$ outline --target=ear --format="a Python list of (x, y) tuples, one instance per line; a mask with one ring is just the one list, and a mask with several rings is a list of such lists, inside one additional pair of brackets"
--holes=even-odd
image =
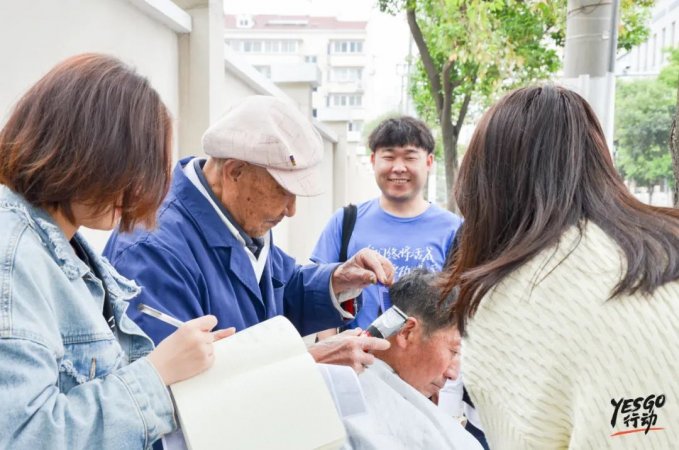
[(417, 318), (413, 317), (408, 317), (404, 325), (399, 331), (395, 337), (395, 342), (398, 347), (404, 349), (413, 344), (417, 334), (419, 333), (421, 326)]
[(426, 159), (426, 165), (428, 170), (431, 169), (432, 166), (434, 161), (434, 153), (432, 152), (433, 153), (428, 153)]
[(243, 173), (247, 163), (243, 161), (232, 159), (230, 159), (225, 161), (222, 167), (222, 175), (223, 179), (229, 180), (237, 182)]
[(375, 163), (375, 151), (371, 151), (370, 158), (371, 165), (374, 167)]

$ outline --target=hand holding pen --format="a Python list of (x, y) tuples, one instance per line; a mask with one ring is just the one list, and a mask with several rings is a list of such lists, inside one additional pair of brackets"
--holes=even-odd
[(178, 328), (186, 323), (169, 315), (147, 305), (141, 303), (137, 305), (137, 310), (140, 312), (155, 318), (163, 322)]
[[(141, 303), (137, 305), (137, 310), (140, 312), (155, 318), (174, 327), (179, 328), (187, 323), (147, 305)], [(231, 327), (226, 329), (213, 332), (214, 340), (216, 341), (229, 336), (235, 333), (235, 327)], [(232, 328), (234, 332), (231, 332)]]
[(218, 324), (215, 316), (209, 315), (183, 322), (166, 314), (142, 304), (137, 307), (140, 311), (179, 328), (176, 331), (159, 343), (157, 347), (148, 355), (148, 359), (155, 368), (166, 385), (169, 385), (194, 376), (211, 367), (214, 362), (214, 355), (213, 342), (235, 334), (235, 328), (229, 328), (212, 332), (211, 330)]

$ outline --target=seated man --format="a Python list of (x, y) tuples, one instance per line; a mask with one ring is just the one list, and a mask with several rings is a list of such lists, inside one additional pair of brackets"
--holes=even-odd
[(443, 413), (430, 399), (439, 392), (446, 382), (458, 377), (461, 337), (449, 312), (455, 299), (450, 295), (439, 308), (440, 293), (436, 283), (436, 275), (421, 269), (416, 269), (396, 282), (390, 289), (391, 302), (409, 316), (405, 324), (399, 332), (389, 338), (391, 346), (388, 350), (374, 352), (376, 361), (358, 377), (367, 402), (368, 415), (357, 415), (344, 420), (349, 437), (347, 447), (354, 449), (481, 449), (480, 443), (453, 418)]

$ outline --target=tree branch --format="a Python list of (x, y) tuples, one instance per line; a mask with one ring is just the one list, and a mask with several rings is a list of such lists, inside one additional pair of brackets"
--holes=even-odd
[(459, 132), (467, 112), (472, 95), (470, 90), (470, 92), (466, 93), (464, 97), (463, 102), (458, 113), (458, 117), (454, 125), (456, 131)]
[[(672, 127), (670, 133), (670, 141), (669, 145), (672, 159), (672, 165), (675, 182), (673, 192), (673, 203), (675, 208), (679, 208), (679, 129), (677, 128), (679, 124), (679, 110), (677, 109), (672, 123)], [(677, 104), (679, 108), (679, 88), (677, 91)]]
[(440, 111), (440, 123), (442, 127), (449, 126), (452, 122), (452, 95), (454, 87), (450, 79), (450, 74), (454, 65), (454, 61), (450, 58), (444, 65), (441, 76), (443, 84), (442, 103), (442, 107)]
[[(459, 132), (461, 128), (469, 106), (472, 95), (473, 89), (470, 89), (465, 95), (456, 120), (454, 126), (456, 131)], [(471, 80), (472, 87), (475, 84), (477, 77), (475, 73)]]
[(429, 81), (431, 93), (435, 101), (438, 113), (441, 114), (443, 109), (443, 96), (441, 90), (441, 81), (434, 62), (416, 18), (415, 5), (407, 8), (407, 19), (411, 34), (418, 48), (423, 65)]

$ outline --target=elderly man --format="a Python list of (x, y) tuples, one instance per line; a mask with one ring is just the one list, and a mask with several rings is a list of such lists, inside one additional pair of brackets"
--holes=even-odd
[(390, 289), (391, 302), (409, 316), (399, 333), (389, 338), (391, 346), (388, 350), (375, 352), (376, 361), (358, 377), (367, 402), (368, 416), (352, 416), (344, 421), (349, 435), (348, 449), (481, 449), (479, 442), (461, 426), (459, 422), (441, 411), (430, 399), (439, 392), (447, 380), (455, 379), (458, 375), (461, 338), (448, 311), (455, 299), (448, 297), (439, 308), (440, 291), (436, 285), (435, 275), (423, 269), (416, 269), (401, 278)]
[[(233, 108), (203, 135), (203, 149), (210, 158), (188, 158), (180, 161), (174, 173), (170, 191), (158, 213), (156, 230), (138, 230), (128, 235), (113, 233), (103, 253), (122, 274), (137, 281), (142, 287), (142, 293), (132, 302), (147, 304), (184, 321), (207, 314), (218, 317), (218, 328), (235, 327), (240, 330), (277, 315), (285, 315), (303, 335), (341, 325), (345, 316), (338, 300), (351, 297), (364, 286), (377, 282), (391, 284), (394, 269), (387, 260), (370, 250), (360, 252), (343, 264), (298, 266), (292, 258), (273, 244), (270, 230), (284, 218), (295, 215), (296, 195), (309, 196), (320, 194), (322, 187), (319, 165), (323, 154), (322, 141), (310, 122), (292, 105), (273, 97), (252, 96)], [(373, 361), (373, 356), (365, 351), (389, 347), (387, 341), (355, 336), (343, 334), (333, 341), (313, 346), (310, 351), (317, 361), (350, 365), (359, 371)], [(158, 342), (173, 331), (172, 327), (138, 312), (131, 306), (128, 313), (154, 341)]]

